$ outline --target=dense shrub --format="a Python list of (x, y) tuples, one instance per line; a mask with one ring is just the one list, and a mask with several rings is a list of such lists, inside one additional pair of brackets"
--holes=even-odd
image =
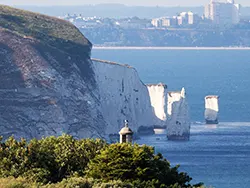
[(179, 186), (183, 188), (192, 186), (188, 183), (193, 179), (185, 173), (178, 171), (179, 166), (171, 167), (169, 162), (160, 154), (154, 155), (154, 148), (144, 145), (143, 146), (127, 144), (113, 144), (108, 147), (104, 148), (99, 155), (98, 155), (89, 163), (87, 175), (95, 179), (100, 179), (105, 182), (108, 182), (112, 180), (119, 180), (123, 182), (131, 182), (137, 187), (165, 187), (173, 185)]
[(105, 142), (99, 139), (95, 140), (88, 139), (76, 140), (71, 136), (67, 135), (63, 135), (57, 138), (55, 137), (47, 137), (40, 140), (34, 139), (27, 143), (23, 138), (20, 142), (11, 137), (5, 142), (0, 144), (0, 177), (7, 177), (12, 176), (16, 178), (19, 177), (25, 177), (34, 181), (45, 183), (52, 182), (56, 182), (60, 181), (65, 178), (76, 174), (80, 176), (84, 176), (84, 171), (90, 159), (93, 159), (106, 144)]
[(191, 178), (185, 173), (178, 171), (179, 166), (171, 167), (169, 162), (160, 154), (154, 154), (154, 148), (146, 145), (140, 146), (136, 144), (113, 144), (109, 145), (105, 142), (99, 139), (94, 140), (88, 139), (77, 140), (68, 135), (63, 135), (58, 137), (47, 137), (40, 140), (34, 139), (29, 142), (23, 139), (18, 141), (11, 137), (4, 142), (0, 142), (0, 179), (0, 187), (11, 187), (20, 188), (24, 187), (31, 188), (35, 187), (54, 188), (64, 187), (69, 188), (81, 187), (88, 188), (130, 188), (134, 187), (139, 188), (162, 188), (166, 187), (171, 188), (186, 188), (197, 187), (190, 184)]
[(80, 178), (82, 177), (75, 178), (77, 177), (73, 177), (71, 178), (65, 179), (58, 183), (54, 184), (50, 184), (42, 186), (42, 188), (92, 188), (94, 185), (94, 181), (90, 179)]
[(0, 179), (0, 188), (48, 188), (130, 188), (134, 187), (130, 184), (121, 182), (122, 181), (113, 181), (106, 183), (99, 182), (95, 182), (93, 179), (89, 179), (78, 177), (79, 178), (74, 177), (62, 180), (62, 181), (58, 183), (42, 185), (42, 184), (32, 182), (26, 179), (9, 177), (9, 178)]
[(34, 188), (38, 187), (38, 184), (37, 184), (33, 182), (28, 181), (27, 179), (19, 178), (10, 177), (8, 178), (0, 178), (0, 188)]

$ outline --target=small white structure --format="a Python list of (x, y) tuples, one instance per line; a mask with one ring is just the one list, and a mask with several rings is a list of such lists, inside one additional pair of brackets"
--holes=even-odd
[(120, 135), (120, 143), (132, 143), (132, 140), (133, 132), (128, 126), (128, 122), (129, 121), (125, 120), (125, 126), (121, 129), (119, 133)]
[(219, 106), (218, 102), (219, 96), (211, 95), (205, 97), (205, 119), (207, 124), (218, 124), (218, 118)]

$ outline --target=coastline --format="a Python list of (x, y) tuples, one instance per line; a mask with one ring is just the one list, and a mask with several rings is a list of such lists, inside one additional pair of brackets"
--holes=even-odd
[(250, 50), (250, 47), (142, 47), (124, 46), (102, 46), (104, 47), (98, 46), (93, 46), (93, 49), (96, 50)]

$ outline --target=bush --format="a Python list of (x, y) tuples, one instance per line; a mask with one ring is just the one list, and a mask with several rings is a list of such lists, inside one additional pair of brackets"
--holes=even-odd
[(135, 187), (130, 183), (127, 183), (117, 180), (119, 181), (111, 181), (107, 183), (99, 182), (100, 183), (96, 182), (93, 187), (94, 188), (131, 188)]
[(65, 179), (58, 183), (54, 184), (49, 184), (42, 187), (43, 188), (63, 188), (61, 187), (66, 188), (92, 188), (94, 184), (94, 181), (90, 179), (80, 178), (82, 177), (75, 178), (77, 177), (73, 177), (71, 178)]
[(114, 144), (108, 145), (103, 141), (99, 139), (95, 140), (89, 139), (76, 140), (71, 136), (67, 135), (63, 135), (59, 137), (48, 137), (40, 140), (34, 139), (28, 143), (23, 139), (18, 141), (11, 137), (4, 142), (0, 142), (0, 178), (8, 178), (0, 180), (0, 187), (45, 187), (50, 188), (69, 187), (81, 187), (88, 188), (92, 187), (114, 188), (118, 187), (125, 188), (135, 187), (138, 188), (151, 188), (155, 187), (164, 188), (185, 188), (198, 187), (198, 185), (191, 185), (190, 182), (193, 179), (185, 173), (179, 171), (179, 166), (171, 167), (169, 162), (160, 154), (155, 154), (153, 147), (143, 145), (143, 146), (128, 144)]
[(10, 178), (0, 178), (0, 188), (35, 188), (39, 186), (37, 185), (36, 184), (31, 182), (26, 179), (20, 178), (9, 177)]
[(193, 179), (183, 172), (179, 173), (178, 171), (179, 165), (172, 168), (170, 167), (170, 163), (160, 154), (154, 155), (154, 148), (144, 145), (143, 146), (127, 144), (113, 144), (108, 147), (104, 148), (99, 155), (98, 155), (89, 163), (88, 167), (87, 176), (96, 179), (100, 179), (105, 182), (108, 182), (114, 180), (118, 180), (129, 183), (130, 182), (137, 187), (164, 187), (171, 186), (175, 184), (179, 185), (183, 188), (192, 186), (188, 183)]
[(36, 182), (48, 183), (49, 182), (55, 183), (60, 181), (65, 178), (69, 177), (75, 174), (80, 176), (84, 176), (85, 169), (90, 160), (94, 158), (100, 151), (104, 147), (108, 144), (100, 139), (95, 140), (89, 139), (76, 140), (71, 136), (67, 135), (63, 135), (57, 138), (55, 137), (50, 137), (44, 138), (40, 140), (34, 139), (28, 143), (23, 139), (18, 142), (11, 136), (6, 142), (0, 144), (0, 177), (7, 177), (12, 176), (16, 178), (20, 177), (24, 177), (32, 180)]

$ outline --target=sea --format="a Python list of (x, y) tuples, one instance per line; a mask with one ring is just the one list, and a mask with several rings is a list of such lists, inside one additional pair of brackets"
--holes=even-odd
[[(169, 91), (177, 91), (184, 87), (186, 90), (190, 113), (190, 117), (192, 121), (190, 141), (184, 142), (180, 142), (168, 141), (165, 134), (159, 134), (142, 138), (136, 142), (140, 144), (147, 144), (155, 147), (155, 151), (161, 153), (170, 161), (171, 165), (175, 165), (180, 164), (180, 171), (186, 172), (193, 178), (192, 183), (204, 182), (206, 186), (218, 188), (246, 188), (250, 187), (250, 49), (152, 49), (140, 48), (136, 49), (124, 48), (120, 49), (110, 48), (92, 49), (92, 57), (100, 59), (112, 61), (133, 66), (137, 71), (141, 80), (146, 84), (153, 83), (166, 83)], [(219, 95), (219, 125), (206, 125), (204, 122), (204, 97), (207, 95)]]

